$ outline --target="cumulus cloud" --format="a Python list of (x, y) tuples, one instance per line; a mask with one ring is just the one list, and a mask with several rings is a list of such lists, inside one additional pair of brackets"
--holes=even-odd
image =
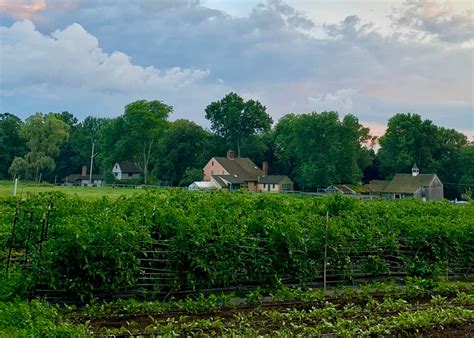
[[(317, 110), (339, 110), (343, 113), (355, 113), (361, 120), (382, 124), (393, 114), (399, 112), (417, 112), (443, 125), (456, 128), (474, 128), (472, 45), (439, 43), (448, 35), (434, 35), (420, 43), (419, 36), (400, 35), (400, 27), (393, 34), (379, 32), (369, 20), (351, 15), (332, 25), (312, 21), (301, 12), (279, 0), (269, 0), (257, 6), (248, 16), (236, 18), (221, 11), (205, 7), (198, 0), (160, 1), (140, 1), (82, 0), (74, 11), (65, 11), (59, 15), (48, 7), (42, 13), (50, 19), (45, 22), (35, 22), (36, 30), (29, 28), (23, 35), (20, 28), (13, 36), (10, 28), (3, 28), (12, 38), (3, 40), (21, 56), (16, 58), (3, 53), (1, 57), (13, 65), (4, 88), (22, 88), (27, 97), (30, 90), (68, 98), (71, 108), (78, 104), (72, 96), (79, 90), (84, 102), (90, 102), (91, 112), (112, 110), (123, 106), (130, 99), (145, 97), (162, 99), (175, 106), (180, 116), (204, 123), (204, 107), (231, 90), (261, 100), (275, 119), (289, 112), (307, 112)], [(405, 31), (418, 32), (418, 18), (402, 24)], [(430, 9), (429, 14), (437, 20), (448, 15), (448, 9)], [(327, 36), (319, 39), (313, 34), (315, 27), (323, 28)], [(417, 2), (407, 2), (399, 13), (410, 14), (405, 10)], [(20, 101), (11, 99), (13, 107)], [(5, 100), (5, 106), (10, 106), (10, 101)], [(397, 23), (402, 23), (400, 14)]]
[(183, 69), (176, 67), (163, 71), (152, 66), (144, 67), (133, 64), (129, 56), (121, 52), (116, 51), (110, 54), (104, 53), (100, 47), (97, 38), (91, 35), (79, 24), (73, 24), (62, 30), (57, 30), (48, 36), (37, 31), (31, 21), (27, 20), (13, 24), (10, 28), (0, 27), (0, 35), (2, 42), (2, 67), (3, 89), (7, 88), (10, 94), (44, 85), (54, 93), (55, 88), (68, 88), (72, 89), (85, 88), (91, 91), (96, 91), (108, 93), (124, 93), (132, 91), (142, 91), (148, 88), (161, 89), (178, 89), (206, 77), (209, 72), (197, 69)]
[(127, 54), (117, 51), (106, 53), (101, 49), (97, 38), (89, 33), (79, 24), (74, 24), (46, 35), (39, 32), (31, 21), (25, 20), (8, 27), (0, 27), (0, 38), (2, 45), (0, 56), (2, 85), (0, 91), (2, 105), (23, 98), (31, 100), (53, 100), (59, 105), (64, 105), (64, 101), (77, 102), (79, 97), (91, 102), (81, 104), (81, 107), (88, 107), (98, 106), (98, 110), (102, 110), (103, 103), (109, 101), (116, 104), (108, 104), (108, 113), (112, 109), (118, 113), (129, 100), (141, 98), (158, 98), (176, 102), (182, 90), (195, 90), (200, 86), (201, 90), (211, 93), (216, 91), (220, 94), (224, 93), (223, 86), (207, 85), (203, 82), (210, 75), (208, 70), (175, 67), (163, 70), (151, 66), (145, 67), (134, 64)]
[(474, 11), (473, 9), (462, 12), (456, 10), (454, 4), (449, 1), (443, 3), (421, 0), (407, 0), (402, 8), (395, 10), (393, 16), (395, 27), (401, 29), (407, 28), (409, 33), (423, 39), (436, 39), (448, 43), (459, 43), (470, 42), (474, 40)]

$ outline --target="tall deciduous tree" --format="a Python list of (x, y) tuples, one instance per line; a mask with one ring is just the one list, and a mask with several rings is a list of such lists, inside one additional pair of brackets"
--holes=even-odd
[(16, 157), (13, 162), (10, 168), (10, 173), (14, 175), (24, 173), (27, 178), (34, 174), (35, 180), (40, 181), (44, 171), (52, 171), (55, 167), (54, 157), (57, 156), (60, 150), (60, 146), (68, 136), (68, 128), (67, 124), (51, 115), (44, 115), (40, 113), (36, 113), (28, 118), (25, 123), (21, 128), (21, 135), (26, 141), (29, 151), (24, 158)]
[(0, 178), (6, 178), (8, 175), (8, 169), (14, 158), (23, 156), (27, 150), (25, 140), (21, 138), (20, 130), (23, 123), (20, 118), (12, 114), (6, 113), (0, 115)]
[(207, 119), (211, 121), (211, 127), (218, 135), (223, 137), (237, 147), (238, 156), (240, 156), (242, 144), (252, 135), (269, 130), (273, 122), (270, 116), (266, 113), (266, 109), (260, 102), (252, 100), (245, 101), (240, 96), (235, 93), (229, 93), (221, 100), (214, 102), (207, 106), (205, 110)]
[(474, 144), (470, 144), (472, 145), (467, 145), (461, 148), (460, 153), (460, 158), (459, 165), (460, 163), (459, 171), (460, 175), (459, 186), (459, 190), (458, 188), (460, 194), (470, 198), (474, 198)]
[(201, 172), (201, 180), (202, 178), (202, 168), (209, 159), (206, 156), (206, 147), (210, 132), (206, 132), (204, 129), (193, 122), (181, 119), (170, 123), (169, 127), (166, 131), (160, 143), (160, 153), (157, 157), (156, 169), (160, 178), (173, 182), (173, 184), (179, 184), (188, 169), (198, 168)]
[(157, 143), (159, 138), (162, 137), (167, 125), (167, 119), (172, 112), (173, 108), (158, 100), (152, 101), (140, 100), (129, 104), (125, 107), (125, 111), (122, 117), (123, 122), (123, 126), (125, 133), (121, 135), (118, 145), (128, 150), (130, 155), (142, 170), (145, 184), (148, 182), (149, 171), (149, 167), (154, 155), (153, 148)]
[(300, 187), (312, 189), (327, 186), (334, 183), (356, 183), (361, 180), (363, 171), (370, 163), (369, 151), (363, 146), (369, 137), (368, 129), (363, 127), (354, 116), (348, 115), (340, 122), (337, 112), (325, 112), (298, 115), (290, 114), (282, 118), (278, 123), (275, 129), (275, 136), (276, 154), (281, 167), (287, 167), (287, 171), (296, 181)]
[(409, 173), (414, 161), (420, 169), (420, 173), (436, 173), (445, 184), (445, 197), (450, 198), (455, 198), (459, 192), (456, 186), (461, 179), (460, 168), (460, 149), (467, 144), (466, 136), (454, 130), (436, 126), (429, 120), (422, 120), (419, 114), (396, 114), (389, 120), (386, 134), (380, 138), (381, 149), (378, 154), (382, 173), (386, 178), (390, 178), (397, 173)]

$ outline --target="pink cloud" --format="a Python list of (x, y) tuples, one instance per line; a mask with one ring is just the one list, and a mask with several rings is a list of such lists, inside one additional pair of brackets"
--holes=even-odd
[(35, 1), (23, 0), (14, 1), (6, 0), (0, 0), (0, 11), (1, 11), (14, 18), (19, 20), (26, 19), (31, 19), (35, 14), (44, 10), (47, 8), (46, 0), (33, 0)]

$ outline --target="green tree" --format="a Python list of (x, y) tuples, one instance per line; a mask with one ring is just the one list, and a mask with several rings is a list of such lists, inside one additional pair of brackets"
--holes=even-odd
[(41, 181), (42, 176), (44, 171), (52, 171), (55, 167), (54, 157), (58, 155), (61, 145), (68, 136), (68, 126), (62, 121), (50, 114), (45, 115), (37, 113), (27, 118), (20, 131), (21, 135), (26, 141), (29, 152), (22, 158), (16, 156), (10, 168), (10, 173), (14, 175), (25, 174), (26, 179), (34, 176), (36, 181)]
[(241, 152), (241, 147), (249, 137), (255, 134), (270, 130), (271, 125), (273, 122), (271, 118), (266, 112), (266, 108), (260, 102), (253, 100), (244, 101), (240, 96), (235, 93), (229, 93), (221, 100), (214, 102), (207, 106), (205, 110), (207, 119), (211, 121), (211, 129), (224, 138), (229, 142), (237, 147), (237, 153), (240, 158)]
[(8, 175), (8, 169), (15, 157), (23, 157), (27, 150), (25, 140), (21, 138), (20, 131), (23, 124), (20, 118), (12, 114), (6, 113), (0, 115), (0, 178), (6, 178)]
[(470, 144), (465, 146), (461, 148), (460, 153), (460, 162), (459, 160), (460, 168), (460, 176), (459, 185), (458, 189), (460, 194), (468, 197), (472, 198), (474, 194), (474, 144)]
[(155, 169), (158, 173), (158, 177), (172, 182), (177, 185), (182, 180), (185, 173), (188, 169), (198, 168), (201, 172), (201, 180), (202, 178), (202, 168), (209, 159), (206, 156), (206, 150), (209, 133), (193, 122), (181, 119), (170, 123), (169, 127), (166, 131), (160, 143), (160, 153), (157, 157), (157, 164)]
[(287, 171), (302, 189), (314, 189), (327, 186), (334, 183), (357, 183), (361, 180), (363, 171), (370, 163), (369, 151), (364, 147), (365, 142), (370, 138), (368, 129), (362, 126), (354, 116), (348, 115), (340, 122), (337, 112), (325, 112), (319, 113), (297, 115), (291, 114), (285, 116), (279, 121), (275, 129), (275, 152), (281, 167), (286, 167)]
[(397, 114), (389, 119), (386, 133), (379, 139), (381, 148), (378, 155), (381, 165), (381, 170), (384, 177), (390, 178), (397, 173), (409, 172), (415, 162), (422, 171), (433, 165), (433, 160), (432, 151), (435, 147), (437, 128), (430, 120), (422, 120), (420, 115), (416, 114)]
[(380, 162), (380, 167), (382, 175), (387, 178), (391, 178), (395, 173), (409, 173), (414, 161), (419, 168), (421, 173), (436, 173), (442, 181), (446, 183), (444, 189), (446, 198), (454, 198), (460, 194), (456, 186), (461, 179), (460, 168), (460, 151), (467, 143), (466, 136), (452, 129), (448, 129), (434, 125), (430, 120), (422, 120), (419, 114), (396, 114), (389, 120), (386, 134), (380, 138), (381, 148), (377, 156)]
[(174, 109), (158, 100), (152, 101), (140, 100), (129, 104), (125, 108), (124, 115), (118, 119), (122, 119), (123, 123), (120, 127), (124, 130), (117, 142), (116, 146), (121, 148), (127, 152), (128, 156), (132, 160), (139, 166), (143, 173), (144, 183), (147, 184), (148, 180), (150, 165), (155, 154), (154, 149), (167, 127), (167, 119)]
[(87, 163), (87, 156), (82, 156), (78, 149), (74, 146), (74, 142), (79, 126), (79, 120), (71, 113), (65, 111), (60, 113), (48, 113), (59, 120), (63, 121), (68, 127), (69, 137), (61, 144), (59, 152), (55, 160), (56, 166), (55, 165), (54, 175), (61, 179), (70, 174), (77, 173), (79, 172), (81, 166)]

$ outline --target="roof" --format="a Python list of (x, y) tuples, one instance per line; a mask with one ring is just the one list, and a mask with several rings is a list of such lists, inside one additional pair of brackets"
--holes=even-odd
[[(83, 180), (87, 180), (88, 181), (90, 177), (91, 176), (87, 175), (84, 176), (80, 174), (70, 174), (61, 181), (68, 182), (75, 182)], [(103, 180), (103, 176), (100, 174), (93, 174), (92, 176), (92, 180)]]
[(286, 178), (289, 179), (286, 175), (268, 175), (266, 176), (262, 176), (258, 178), (258, 183), (267, 184), (276, 184), (280, 182), (284, 179)]
[[(252, 161), (248, 158), (241, 158), (229, 159), (225, 157), (213, 157), (229, 174), (228, 176), (233, 176), (237, 175), (241, 182), (235, 182), (238, 183), (242, 183), (246, 181), (257, 181), (259, 176), (263, 176), (264, 172)], [(224, 177), (224, 175), (220, 175), (218, 176)]]
[(337, 185), (332, 185), (327, 188), (326, 190), (329, 191), (336, 190), (344, 194), (355, 194), (356, 192), (347, 186), (342, 184), (335, 184)]
[(139, 173), (141, 172), (137, 165), (130, 161), (123, 161), (119, 163), (120, 169), (122, 173)]
[(218, 184), (222, 187), (225, 188), (227, 186), (225, 182), (217, 175), (211, 175), (211, 176), (216, 182)]
[[(224, 180), (233, 184), (242, 184), (246, 182), (241, 178), (239, 176), (233, 175), (213, 175), (213, 177), (215, 177), (217, 176), (221, 181)], [(224, 186), (227, 186), (225, 182), (224, 181)]]
[(198, 182), (193, 182), (193, 183), (189, 185), (188, 189), (191, 190), (208, 190), (217, 188), (210, 182), (206, 181), (196, 181)]
[(377, 192), (379, 193), (384, 191), (386, 187), (390, 184), (391, 181), (385, 180), (372, 180), (367, 184), (365, 186), (368, 192)]
[(390, 183), (385, 189), (384, 192), (393, 193), (407, 193), (412, 194), (422, 186), (430, 186), (433, 181), (437, 176), (434, 174), (420, 174), (416, 176), (409, 174), (396, 174)]

